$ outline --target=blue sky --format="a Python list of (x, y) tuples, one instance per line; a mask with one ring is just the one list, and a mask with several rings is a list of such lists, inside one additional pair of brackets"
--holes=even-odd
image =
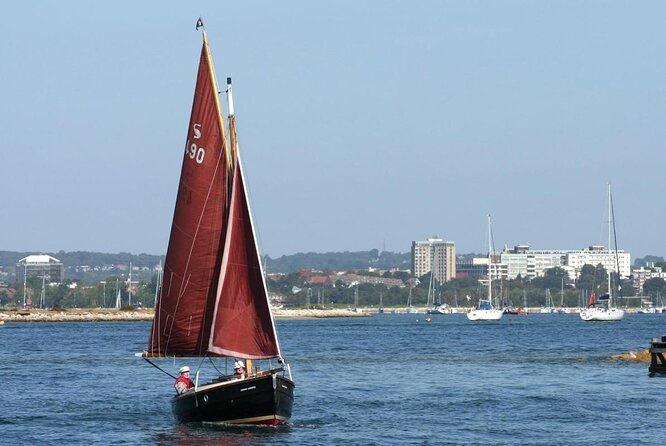
[(197, 17), (204, 17), (219, 81), (233, 77), (239, 136), (262, 251), (273, 257), (295, 253), (377, 249), (408, 252), (413, 241), (436, 235), (455, 242), (459, 253), (486, 251), (486, 214), (492, 214), (496, 249), (525, 242), (535, 249), (574, 249), (607, 242), (606, 186), (612, 180), (619, 248), (638, 256), (666, 254), (666, 242), (662, 232), (666, 214), (661, 188), (666, 166), (666, 33), (663, 26), (666, 3), (618, 1), (359, 1), (123, 2), (4, 2), (1, 7), (0, 117), (3, 213), (0, 223), (0, 250), (35, 251), (79, 250), (163, 254), (167, 245), (202, 37), (194, 28)]

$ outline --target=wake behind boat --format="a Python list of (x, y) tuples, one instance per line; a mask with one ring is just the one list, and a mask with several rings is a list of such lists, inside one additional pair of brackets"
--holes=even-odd
[[(205, 30), (187, 139), (162, 283), (160, 287), (147, 350), (142, 355), (146, 360), (169, 375), (149, 358), (177, 356), (195, 358), (198, 365), (193, 386), (172, 399), (171, 404), (176, 419), (181, 422), (194, 421), (273, 425), (284, 424), (291, 416), (294, 394), (294, 384), (288, 364), (284, 361), (280, 348), (261, 263), (238, 149), (230, 78), (227, 87), (229, 137), (227, 138), (211, 56)], [(229, 376), (223, 369), (228, 357), (243, 361), (245, 372)], [(197, 29), (204, 26), (199, 19)]]

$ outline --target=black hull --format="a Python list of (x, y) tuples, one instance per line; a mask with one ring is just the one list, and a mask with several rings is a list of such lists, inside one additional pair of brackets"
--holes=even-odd
[(220, 422), (232, 424), (247, 424), (276, 425), (285, 424), (291, 416), (294, 393), (294, 383), (286, 377), (269, 372), (257, 377), (252, 377), (205, 385), (173, 398), (171, 403), (174, 415), (179, 422)]

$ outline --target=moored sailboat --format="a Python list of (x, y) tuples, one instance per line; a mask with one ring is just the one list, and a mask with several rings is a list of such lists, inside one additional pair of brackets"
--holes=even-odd
[(482, 297), (479, 301), (477, 308), (473, 309), (467, 313), (467, 319), (474, 321), (491, 321), (500, 320), (503, 315), (503, 311), (494, 307), (492, 297), (492, 254), (493, 250), (491, 223), (490, 215), (488, 215), (488, 239), (489, 243), (488, 260), (488, 281), (487, 296), (484, 300)]
[(412, 301), (412, 293), (413, 285), (410, 285), (409, 288), (407, 305), (406, 309), (406, 313), (413, 314), (419, 313), (418, 312), (418, 310), (413, 306)]
[[(291, 415), (294, 395), (294, 385), (289, 367), (282, 356), (270, 304), (245, 185), (242, 165), (238, 150), (230, 78), (227, 86), (229, 134), (227, 138), (211, 56), (204, 29), (203, 42), (187, 139), (166, 259), (147, 350), (141, 356), (161, 370), (150, 358), (177, 356), (199, 358), (193, 387), (172, 398), (171, 405), (176, 419), (181, 422), (192, 421), (274, 425), (285, 424)], [(228, 376), (220, 370), (228, 358), (244, 361), (245, 373)], [(199, 20), (197, 29), (203, 25)]]
[[(609, 258), (614, 259), (613, 264), (613, 271), (607, 271), (607, 293), (601, 296), (595, 301), (593, 296), (587, 308), (581, 309), (579, 314), (581, 318), (586, 321), (619, 321), (623, 319), (625, 310), (615, 307), (616, 294), (615, 285), (612, 272), (616, 273), (619, 283), (619, 264), (617, 252), (617, 240), (615, 236), (615, 226), (611, 187), (610, 181), (608, 184), (608, 254)], [(613, 256), (611, 248), (611, 243), (614, 239), (615, 252)]]
[(550, 291), (550, 289), (546, 289), (545, 294), (545, 307), (541, 307), (540, 309), (540, 313), (544, 314), (557, 313), (557, 310), (554, 308), (552, 298)]
[(429, 285), (427, 300), (426, 313), (429, 314), (448, 314), (451, 312), (447, 305), (441, 302), (441, 295), (437, 289), (437, 280), (434, 276), (435, 263), (433, 254), (431, 261), (431, 267)]

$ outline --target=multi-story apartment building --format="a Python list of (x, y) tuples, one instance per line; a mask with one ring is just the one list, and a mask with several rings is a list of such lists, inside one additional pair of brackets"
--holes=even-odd
[(630, 254), (621, 250), (617, 250), (617, 257), (615, 251), (610, 251), (602, 246), (594, 245), (586, 249), (567, 251), (567, 257), (566, 264), (580, 271), (583, 265), (587, 264), (596, 266), (600, 264), (608, 271), (618, 271), (621, 277), (628, 278), (631, 273), (631, 258)]
[(536, 277), (543, 276), (545, 270), (555, 267), (560, 267), (564, 266), (566, 257), (562, 251), (552, 250), (530, 250), (528, 245), (518, 245), (511, 249), (505, 248), (500, 255), (500, 263), (507, 264), (507, 278), (514, 279), (519, 276), (526, 279), (532, 279)]
[[(617, 271), (615, 251), (609, 251), (602, 246), (591, 246), (585, 249), (577, 250), (530, 250), (528, 245), (518, 245), (511, 249), (505, 248), (500, 256), (500, 262), (507, 265), (507, 277), (512, 280), (519, 276), (529, 279), (542, 276), (546, 270), (555, 267), (561, 267), (567, 271), (571, 279), (575, 279), (583, 266), (587, 264), (595, 266), (600, 264), (608, 271)], [(631, 274), (630, 265), (630, 254), (618, 249), (617, 254), (617, 263), (619, 263), (619, 272), (621, 277), (627, 277)]]
[[(487, 257), (480, 257), (469, 260), (456, 262), (456, 278), (472, 278), (477, 279), (482, 283), (487, 283), (488, 275), (488, 266), (489, 262)], [(499, 255), (492, 256), (491, 269), (492, 280), (507, 279), (508, 277), (508, 268), (507, 264), (501, 262)]]
[(652, 264), (648, 264), (648, 268), (641, 267), (632, 271), (632, 282), (633, 287), (639, 294), (643, 294), (643, 286), (646, 280), (656, 278), (661, 278), (666, 280), (666, 272), (662, 271), (662, 268), (656, 267)]
[(434, 278), (440, 282), (446, 282), (456, 277), (456, 263), (455, 242), (445, 241), (440, 238), (435, 237), (422, 241), (412, 241), (412, 267), (415, 277), (419, 277), (432, 271)]

